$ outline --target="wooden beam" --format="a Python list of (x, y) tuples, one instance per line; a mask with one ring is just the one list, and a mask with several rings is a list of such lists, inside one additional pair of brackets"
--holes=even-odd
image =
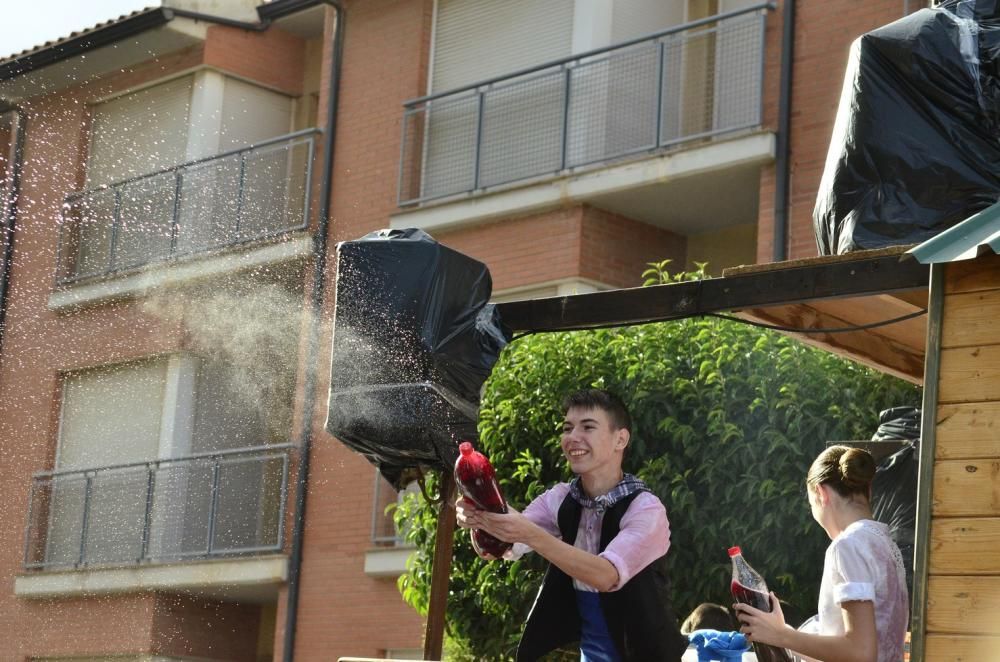
[(448, 588), (454, 540), (454, 529), (456, 524), (455, 499), (455, 486), (454, 479), (450, 471), (442, 471), (440, 492), (442, 501), (440, 505), (436, 534), (430, 593), (424, 643), (424, 660), (442, 660), (442, 655)]
[[(1000, 577), (990, 576), (945, 577), (932, 575), (929, 579), (928, 598), (928, 634), (1000, 635), (1000, 619), (996, 618), (1000, 610)], [(931, 661), (942, 659), (928, 656), (924, 659)], [(990, 658), (971, 658), (977, 660), (996, 659), (992, 654)], [(944, 659), (957, 659), (950, 656)]]
[(931, 552), (929, 556), (929, 572), (933, 575), (1000, 575), (1000, 554), (996, 553), (1000, 545), (1000, 517), (946, 518), (937, 517), (931, 521)]
[[(788, 333), (793, 337), (802, 342), (860, 363), (919, 385), (923, 382), (924, 347), (914, 348), (880, 334), (878, 329), (854, 331), (850, 333)], [(797, 304), (768, 308), (744, 310), (736, 314), (741, 318), (776, 325), (806, 329), (846, 327), (853, 323), (824, 313), (805, 304)]]
[(926, 309), (928, 305), (928, 291), (925, 287), (917, 290), (901, 291), (885, 295), (901, 301), (917, 308)]
[(952, 294), (945, 298), (945, 312), (942, 325), (942, 347), (947, 348), (995, 344), (1000, 338), (997, 333), (996, 321), (1000, 319), (1000, 290), (986, 290), (974, 292)]
[(555, 331), (641, 323), (658, 320), (680, 319), (709, 313), (805, 302), (815, 300), (919, 289), (927, 286), (930, 268), (913, 260), (902, 260), (893, 255), (859, 260), (809, 265), (728, 276), (708, 280), (503, 303), (497, 305), (502, 321), (509, 327), (519, 331)]
[(946, 517), (1000, 517), (1000, 458), (988, 459), (946, 460), (935, 461), (932, 493), (934, 497), (932, 508), (933, 518)]
[(1000, 289), (1000, 255), (992, 254), (987, 254), (972, 260), (963, 260), (946, 265), (946, 294), (994, 289)]
[(935, 447), (937, 459), (1000, 458), (1000, 402), (979, 402), (939, 406), (937, 412), (937, 442)]
[(950, 661), (954, 662), (988, 660), (1000, 650), (1000, 637), (931, 634), (926, 637), (926, 645), (925, 660), (931, 660)]
[(1000, 401), (1000, 345), (989, 345), (941, 349), (941, 373), (939, 402), (946, 403)]

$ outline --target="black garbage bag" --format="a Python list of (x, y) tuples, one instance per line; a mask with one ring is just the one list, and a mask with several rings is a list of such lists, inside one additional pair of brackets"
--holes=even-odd
[(995, 203), (1000, 197), (1000, 30), (997, 0), (955, 0), (931, 9), (923, 9), (862, 36), (852, 44), (840, 104), (813, 215), (819, 254), (827, 255), (922, 242)]
[(915, 440), (920, 438), (920, 427), (921, 411), (918, 407), (906, 406), (900, 406), (880, 411), (879, 425), (871, 441), (905, 440)]
[(881, 412), (879, 429), (873, 437), (873, 441), (904, 441), (904, 447), (879, 462), (872, 485), (872, 510), (874, 519), (887, 525), (893, 540), (899, 548), (903, 558), (908, 592), (912, 593), (916, 505), (919, 459), (920, 409), (912, 407), (898, 407)]
[(395, 487), (401, 488), (406, 469), (429, 468), (452, 470), (460, 439), (475, 439), (481, 388), (510, 335), (489, 300), (493, 283), (484, 264), (442, 245), (420, 230), (381, 230), (338, 245), (338, 265), (327, 430), (351, 448), (365, 455)]

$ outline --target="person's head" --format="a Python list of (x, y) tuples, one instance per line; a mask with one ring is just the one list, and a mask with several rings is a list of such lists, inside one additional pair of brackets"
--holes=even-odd
[(562, 410), (565, 415), (570, 409), (593, 410), (602, 410), (606, 415), (608, 420), (614, 429), (624, 429), (631, 434), (632, 422), (631, 417), (626, 405), (618, 396), (611, 392), (603, 389), (590, 388), (577, 391), (569, 394), (562, 399)]
[(684, 621), (680, 628), (681, 634), (689, 634), (697, 630), (708, 629), (725, 632), (739, 630), (739, 624), (728, 609), (721, 605), (713, 603), (700, 603)]
[(862, 449), (836, 445), (826, 449), (814, 460), (808, 472), (806, 482), (814, 517), (823, 525), (822, 515), (823, 511), (832, 507), (855, 506), (869, 507), (872, 480), (875, 476), (876, 464), (871, 454)]
[(565, 397), (562, 404), (564, 415), (563, 431), (561, 445), (574, 473), (583, 474), (597, 467), (611, 466), (619, 470), (630, 439), (632, 422), (627, 408), (620, 398), (610, 392), (598, 389), (587, 389), (572, 393)]

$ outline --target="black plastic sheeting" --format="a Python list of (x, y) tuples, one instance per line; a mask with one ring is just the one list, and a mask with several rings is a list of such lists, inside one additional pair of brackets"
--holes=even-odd
[(874, 519), (888, 525), (892, 539), (900, 549), (905, 567), (908, 592), (912, 593), (917, 486), (919, 461), (920, 409), (912, 407), (898, 407), (881, 412), (879, 428), (873, 437), (873, 441), (904, 441), (903, 447), (879, 463), (872, 485), (872, 510)]
[(338, 245), (338, 266), (327, 430), (351, 448), (365, 455), (396, 488), (402, 487), (409, 468), (451, 470), (458, 455), (459, 440), (475, 438), (481, 388), (510, 336), (489, 300), (493, 283), (486, 265), (438, 243), (418, 229), (380, 231)]
[(930, 9), (923, 9), (860, 37), (852, 45), (840, 104), (813, 215), (814, 228), (821, 256), (922, 242), (998, 201), (1000, 192), (1000, 0), (954, 0)]

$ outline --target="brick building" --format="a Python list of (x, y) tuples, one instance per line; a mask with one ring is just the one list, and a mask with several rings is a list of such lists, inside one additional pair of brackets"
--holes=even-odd
[[(323, 432), (336, 243), (384, 227), (416, 227), (490, 266), (498, 301), (638, 285), (645, 263), (671, 258), (675, 268), (707, 260), (709, 269), (815, 255), (811, 214), (840, 93), (848, 46), (857, 35), (918, 9), (918, 2), (831, 0), (765, 5), (743, 0), (347, 0), (341, 4), (316, 0), (172, 0), (0, 60), (0, 206), (5, 229), (0, 257), (0, 525), (7, 534), (0, 546), (0, 660), (272, 660), (293, 648), (298, 660), (329, 660), (342, 656), (419, 657), (424, 623), (401, 599), (395, 583), (408, 553), (381, 512), (396, 497), (363, 459)], [(791, 92), (782, 104), (783, 75)]]

